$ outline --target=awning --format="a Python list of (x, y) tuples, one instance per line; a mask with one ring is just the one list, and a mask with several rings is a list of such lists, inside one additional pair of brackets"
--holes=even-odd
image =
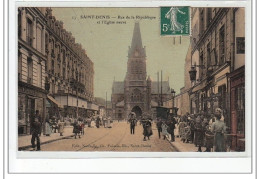
[(49, 100), (60, 108), (63, 108), (63, 105), (62, 105), (55, 100), (52, 96), (48, 95), (47, 96), (47, 97)]

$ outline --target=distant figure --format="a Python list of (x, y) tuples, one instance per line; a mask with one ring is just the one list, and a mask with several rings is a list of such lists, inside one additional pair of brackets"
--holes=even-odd
[(80, 139), (81, 138), (80, 135), (80, 127), (77, 121), (75, 119), (75, 122), (73, 124), (73, 132), (75, 136), (75, 140), (78, 135)]
[(58, 125), (58, 133), (60, 133), (60, 136), (63, 136), (64, 130), (64, 122), (61, 122), (61, 120), (58, 120), (57, 127)]
[(40, 140), (39, 136), (41, 135), (41, 123), (40, 123), (38, 118), (35, 118), (32, 124), (32, 135), (31, 142), (33, 150), (35, 150), (35, 138), (37, 141), (37, 151), (40, 151), (41, 150), (40, 145)]
[(47, 119), (45, 125), (45, 134), (46, 136), (50, 136), (52, 132), (51, 129), (51, 125), (49, 119)]
[(162, 122), (160, 118), (159, 118), (156, 124), (158, 132), (159, 140), (161, 137), (161, 135), (160, 135), (162, 131)]
[(168, 135), (167, 129), (168, 127), (166, 123), (165, 122), (164, 120), (162, 123), (162, 133), (164, 141), (165, 140), (167, 136), (168, 138), (169, 133)]
[(135, 133), (136, 120), (135, 115), (134, 113), (130, 113), (130, 117), (129, 121), (130, 125), (130, 133), (133, 134)]
[(99, 128), (100, 126), (100, 124), (101, 120), (99, 116), (98, 116), (96, 120), (96, 127)]
[(195, 121), (195, 127), (194, 125), (195, 129), (195, 146), (198, 146), (198, 152), (202, 152), (201, 147), (203, 144), (203, 129), (202, 122), (201, 118), (204, 116), (198, 116)]

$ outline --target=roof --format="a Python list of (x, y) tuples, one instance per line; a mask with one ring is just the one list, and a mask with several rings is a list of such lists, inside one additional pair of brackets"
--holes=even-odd
[[(115, 81), (113, 82), (112, 93), (115, 94), (124, 94), (124, 82), (122, 81)], [(167, 81), (163, 81), (162, 84), (162, 93), (165, 94), (171, 94), (170, 85), (169, 87), (169, 82)], [(157, 94), (158, 92), (158, 82), (152, 82), (151, 86), (152, 90), (152, 94)], [(161, 93), (161, 82), (159, 82), (159, 93)]]

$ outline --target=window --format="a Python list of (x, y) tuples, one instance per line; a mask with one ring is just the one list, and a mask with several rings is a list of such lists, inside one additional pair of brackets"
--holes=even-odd
[(26, 35), (27, 39), (26, 37), (27, 41), (27, 43), (31, 46), (32, 46), (33, 36), (33, 26), (32, 22), (28, 17), (27, 20), (27, 30)]
[(208, 43), (207, 48), (207, 65), (208, 69), (212, 64), (211, 63), (211, 54), (210, 43)]
[(42, 50), (42, 26), (41, 28), (38, 24), (36, 31), (36, 41), (37, 39), (36, 44), (36, 48), (40, 53)]
[(236, 37), (236, 53), (239, 54), (245, 54), (245, 37)]
[(241, 87), (237, 87), (235, 91), (236, 111), (237, 109), (237, 133), (242, 134), (246, 133), (245, 132), (245, 90), (244, 86), (239, 86)]
[(224, 25), (220, 28), (219, 35), (219, 63), (220, 65), (224, 63), (225, 61), (225, 32)]
[(33, 70), (33, 62), (31, 58), (28, 58), (27, 61), (27, 83), (32, 84)]
[(223, 85), (218, 87), (219, 101), (219, 108), (221, 108), (224, 112), (226, 108), (226, 85)]
[(21, 29), (22, 31), (21, 27), (22, 29), (21, 24), (21, 12), (19, 9), (18, 16), (18, 37), (22, 36), (21, 35)]
[[(204, 74), (204, 70), (203, 67), (199, 69), (199, 77), (200, 79), (203, 78)], [(198, 65), (204, 65), (204, 61), (203, 52), (201, 52), (200, 59), (200, 64)]]
[(42, 85), (42, 68), (41, 63), (38, 63), (37, 66), (37, 77), (38, 87), (40, 87), (41, 89)]

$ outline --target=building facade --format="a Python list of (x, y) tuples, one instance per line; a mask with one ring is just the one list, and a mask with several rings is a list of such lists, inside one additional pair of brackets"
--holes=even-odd
[(45, 81), (47, 58), (45, 51), (45, 39), (46, 23), (46, 19), (39, 9), (35, 8), (18, 8), (18, 134), (30, 134), (31, 124), (33, 119), (35, 115), (37, 109), (42, 117), (40, 122), (44, 122), (45, 114), (46, 96), (48, 92), (45, 88)]
[(245, 100), (244, 82), (245, 46), (245, 14), (243, 8), (192, 8), (192, 18), (191, 57), (191, 65), (190, 76), (192, 83), (189, 93), (190, 101), (190, 113), (199, 113), (204, 112), (208, 114), (213, 114), (216, 108), (222, 108), (228, 131), (234, 138), (232, 141), (232, 148), (237, 149), (239, 141), (243, 141), (245, 134), (244, 126), (245, 122), (244, 116), (245, 108), (244, 104)]
[(111, 99), (112, 105), (113, 117), (116, 119), (120, 119), (127, 118), (130, 112), (134, 112), (138, 117), (144, 115), (144, 114), (152, 116), (155, 112), (154, 107), (158, 106), (158, 103), (161, 102), (161, 104), (171, 98), (171, 93), (168, 81), (158, 82), (153, 82), (149, 76), (147, 78), (146, 65), (146, 54), (145, 47), (143, 47), (142, 43), (140, 27), (139, 23), (135, 23), (134, 29), (131, 46), (128, 51), (128, 55), (127, 70), (124, 82), (116, 81), (113, 82)]
[[(98, 107), (93, 103), (94, 97), (94, 65), (87, 55), (85, 49), (82, 48), (81, 44), (76, 43), (74, 38), (71, 33), (66, 31), (63, 27), (63, 22), (57, 20), (52, 14), (52, 10), (50, 8), (46, 9), (47, 25), (46, 42), (47, 66), (47, 81), (46, 81), (49, 85), (49, 95), (55, 99), (54, 103), (60, 104), (59, 112), (62, 116), (75, 117), (73, 118), (80, 116), (85, 117), (92, 114), (92, 112), (97, 111)], [(50, 103), (51, 108), (57, 105)], [(53, 115), (57, 115), (49, 111), (51, 116)]]
[(18, 134), (30, 134), (30, 127), (37, 109), (41, 116), (41, 122), (44, 123), (46, 118), (51, 118), (53, 115), (59, 118), (68, 116), (71, 117), (85, 116), (98, 110), (98, 106), (92, 103), (94, 96), (94, 65), (87, 55), (85, 50), (79, 44), (75, 43), (75, 39), (70, 32), (67, 32), (63, 27), (63, 23), (55, 19), (50, 8), (19, 7), (18, 10)]

